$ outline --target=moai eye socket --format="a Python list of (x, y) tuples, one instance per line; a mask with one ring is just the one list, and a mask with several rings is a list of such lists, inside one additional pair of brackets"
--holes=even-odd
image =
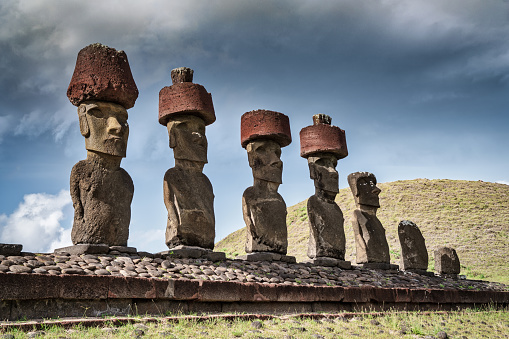
[(91, 108), (93, 109), (88, 110), (87, 114), (88, 114), (94, 117), (98, 118), (103, 119), (107, 118), (105, 113), (99, 108), (97, 107)]

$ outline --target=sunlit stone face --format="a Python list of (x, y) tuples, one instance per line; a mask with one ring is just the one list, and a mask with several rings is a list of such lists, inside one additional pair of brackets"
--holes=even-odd
[(173, 150), (175, 159), (180, 159), (207, 163), (207, 149), (208, 145), (205, 133), (205, 124), (204, 120), (196, 116), (190, 115), (183, 115), (172, 118), (167, 124), (170, 142), (170, 146)]
[(85, 145), (87, 150), (121, 157), (125, 157), (129, 132), (129, 126), (127, 122), (128, 116), (126, 109), (122, 106), (114, 103), (97, 101), (90, 101), (81, 104), (78, 109), (81, 133), (85, 138)]
[(252, 169), (253, 177), (259, 179), (281, 184), (282, 182), (282, 177), (283, 163), (280, 158), (281, 156), (281, 147), (277, 142), (270, 140), (259, 140), (250, 142), (246, 147), (249, 164)]

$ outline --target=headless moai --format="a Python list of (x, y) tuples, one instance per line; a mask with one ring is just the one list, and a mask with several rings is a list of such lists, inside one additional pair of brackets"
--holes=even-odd
[(356, 172), (348, 175), (348, 181), (356, 203), (356, 209), (353, 214), (352, 223), (355, 238), (356, 250), (356, 264), (362, 264), (367, 268), (392, 269), (397, 269), (398, 265), (391, 265), (389, 249), (385, 234), (385, 230), (376, 215), (376, 211), (380, 207), (379, 200), (379, 195), (381, 191), (376, 185), (377, 182), (374, 174), (367, 172)]
[(314, 180), (315, 194), (308, 199), (307, 210), (310, 229), (310, 235), (307, 253), (312, 262), (319, 264), (339, 265), (344, 268), (350, 268), (350, 262), (344, 262), (346, 245), (343, 214), (339, 206), (335, 202), (335, 198), (339, 191), (339, 177), (336, 168), (337, 160), (344, 158), (348, 155), (345, 134), (339, 127), (331, 125), (331, 120), (329, 116), (323, 114), (313, 115), (313, 125), (303, 128), (300, 132), (301, 156), (307, 158), (310, 174), (310, 178)]
[(67, 93), (69, 99), (73, 105), (78, 106), (78, 113), (80, 130), (85, 139), (85, 146), (87, 150), (87, 159), (77, 162), (71, 171), (70, 190), (74, 208), (74, 222), (71, 235), (73, 244), (104, 244), (110, 246), (127, 246), (131, 211), (130, 207), (134, 191), (134, 187), (131, 177), (120, 165), (122, 158), (126, 156), (126, 152), (129, 130), (127, 109), (133, 107), (138, 95), (138, 91), (130, 70), (129, 64), (125, 53), (100, 44), (93, 44), (82, 49), (78, 55), (74, 72)]
[(460, 272), (461, 268), (460, 261), (455, 249), (448, 247), (438, 247), (434, 252), (435, 267), (435, 271), (440, 275), (448, 277), (457, 278), (457, 276)]
[[(245, 190), (242, 198), (243, 214), (247, 230), (246, 253), (267, 252), (269, 257), (275, 260), (294, 260), (294, 257), (285, 257), (288, 245), (286, 219), (286, 205), (282, 197), (278, 192), (278, 188), (282, 181), (283, 164), (280, 158), (281, 154), (281, 148), (291, 144), (291, 135), (288, 117), (282, 113), (264, 110), (255, 110), (244, 114), (241, 119), (241, 144), (247, 150), (249, 164), (252, 169), (254, 184)], [(275, 254), (272, 258), (269, 253)], [(252, 258), (258, 257), (254, 254)]]
[(205, 126), (213, 123), (216, 119), (211, 95), (201, 85), (192, 83), (193, 69), (182, 67), (170, 71), (173, 85), (162, 89), (159, 95), (159, 122), (168, 128), (169, 146), (173, 149), (175, 161), (175, 167), (171, 168), (165, 173), (163, 185), (164, 200), (168, 213), (166, 233), (166, 245), (171, 249), (181, 246), (193, 246), (205, 249), (213, 249), (215, 236), (214, 197), (212, 185), (206, 175), (202, 173), (204, 166), (207, 162), (207, 140), (205, 134)]
[(412, 271), (416, 273), (428, 275), (433, 275), (433, 272), (427, 272), (428, 262), (428, 254), (425, 243), (425, 240), (417, 225), (411, 221), (403, 220), (398, 224), (398, 232), (401, 248), (401, 254), (400, 269), (407, 271)]

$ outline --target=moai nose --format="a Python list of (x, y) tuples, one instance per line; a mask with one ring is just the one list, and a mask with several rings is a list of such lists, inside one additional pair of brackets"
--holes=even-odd
[(113, 117), (109, 117), (107, 120), (107, 130), (108, 134), (118, 135), (120, 134), (122, 130), (122, 126), (119, 122), (117, 118)]

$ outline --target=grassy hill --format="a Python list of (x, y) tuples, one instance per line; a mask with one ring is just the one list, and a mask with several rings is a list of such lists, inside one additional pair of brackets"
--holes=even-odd
[[(466, 274), (468, 278), (495, 281), (509, 284), (509, 185), (477, 181), (416, 179), (377, 184), (381, 188), (380, 201), (381, 207), (378, 211), (377, 215), (384, 226), (391, 253), (391, 262), (398, 264), (401, 250), (397, 233), (397, 226), (401, 220), (411, 220), (418, 225), (426, 241), (430, 259), (429, 271), (434, 269), (433, 249), (439, 246), (450, 246), (456, 249), (462, 266), (462, 274)], [(296, 257), (298, 262), (307, 259), (306, 253), (309, 234), (306, 206), (307, 200), (288, 208), (287, 220), (289, 239), (288, 254)], [(345, 232), (347, 240), (346, 251), (346, 259), (355, 262), (355, 247), (351, 222), (351, 217), (355, 204), (350, 189), (341, 189), (336, 199), (345, 217)], [(216, 250), (224, 251), (230, 258), (244, 253), (245, 227), (227, 236), (216, 244)]]

